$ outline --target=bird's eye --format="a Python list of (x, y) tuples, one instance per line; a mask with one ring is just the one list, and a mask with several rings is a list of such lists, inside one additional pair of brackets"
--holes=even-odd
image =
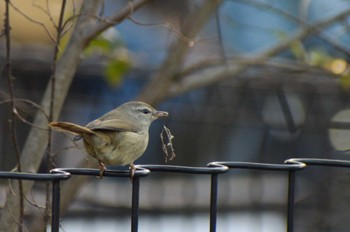
[(151, 112), (147, 109), (144, 109), (141, 111), (145, 114), (149, 114)]

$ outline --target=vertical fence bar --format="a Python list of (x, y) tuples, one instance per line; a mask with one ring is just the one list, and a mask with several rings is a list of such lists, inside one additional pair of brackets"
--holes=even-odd
[(293, 232), (294, 230), (294, 211), (295, 187), (295, 172), (294, 170), (290, 170), (289, 172), (288, 183), (288, 196), (287, 215), (287, 232)]
[(52, 219), (51, 226), (51, 231), (54, 232), (59, 232), (59, 228), (60, 210), (60, 181), (58, 180), (53, 180), (52, 183), (52, 216), (51, 221)]
[(139, 207), (139, 203), (140, 177), (136, 176), (134, 176), (132, 180), (132, 198), (131, 217), (131, 232), (137, 232), (138, 230), (138, 219)]
[(211, 174), (211, 186), (210, 205), (210, 232), (216, 232), (217, 216), (217, 208), (218, 190), (218, 174)]

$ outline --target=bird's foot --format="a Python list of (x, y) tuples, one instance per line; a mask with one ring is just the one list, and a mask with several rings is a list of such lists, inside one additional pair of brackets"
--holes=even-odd
[(129, 168), (130, 170), (130, 179), (133, 180), (134, 174), (135, 176), (136, 166), (132, 163), (131, 163)]
[(106, 170), (106, 166), (100, 161), (99, 162), (99, 174), (98, 178), (101, 179), (102, 179)]

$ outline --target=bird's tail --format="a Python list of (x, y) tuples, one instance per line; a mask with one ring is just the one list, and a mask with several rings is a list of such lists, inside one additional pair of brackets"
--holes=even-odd
[(79, 136), (83, 134), (96, 134), (92, 130), (86, 127), (81, 126), (73, 123), (65, 122), (50, 122), (49, 125), (52, 128), (59, 131), (67, 132), (74, 135)]

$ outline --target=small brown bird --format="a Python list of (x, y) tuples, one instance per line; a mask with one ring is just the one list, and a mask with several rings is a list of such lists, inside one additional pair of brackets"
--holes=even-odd
[(132, 101), (123, 104), (95, 120), (89, 123), (85, 127), (79, 125), (67, 122), (53, 122), (49, 123), (50, 127), (57, 130), (70, 133), (76, 135), (75, 140), (82, 138), (87, 152), (91, 156), (97, 159), (100, 165), (100, 177), (102, 177), (106, 169), (105, 165), (130, 165), (131, 175), (133, 177), (135, 170), (134, 161), (140, 157), (143, 154), (147, 147), (149, 138), (149, 129), (150, 125), (156, 118), (169, 116), (167, 112), (155, 110), (153, 107), (143, 102), (137, 101)]

